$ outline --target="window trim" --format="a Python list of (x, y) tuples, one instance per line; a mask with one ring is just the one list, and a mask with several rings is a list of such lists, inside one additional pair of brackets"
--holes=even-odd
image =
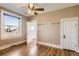
[[(1, 37), (2, 39), (10, 38), (10, 36), (14, 36), (13, 38), (17, 36), (15, 35), (20, 36), (21, 36), (22, 30), (22, 17), (14, 13), (3, 10), (1, 10)], [(5, 24), (4, 13), (6, 14), (13, 15), (13, 17), (17, 17), (20, 18), (19, 25), (19, 30), (16, 32), (11, 32), (9, 33), (5, 31)], [(17, 35), (18, 34), (20, 35)], [(4, 37), (5, 37), (6, 38), (4, 38)], [(12, 38), (13, 37), (11, 37), (11, 38)]]

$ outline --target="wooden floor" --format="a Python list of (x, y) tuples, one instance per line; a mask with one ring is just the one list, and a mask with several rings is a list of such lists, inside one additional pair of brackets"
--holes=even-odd
[[(50, 47), (37, 44), (22, 44), (20, 45), (14, 46), (10, 48), (7, 49), (7, 52), (6, 50), (2, 51), (0, 51), (1, 54), (0, 55), (3, 56), (79, 56), (79, 53), (78, 53), (74, 51), (64, 50), (56, 48), (54, 48)], [(2, 53), (3, 52), (5, 53)]]

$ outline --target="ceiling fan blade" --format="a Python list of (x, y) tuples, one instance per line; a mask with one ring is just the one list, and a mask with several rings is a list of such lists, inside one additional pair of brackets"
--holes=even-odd
[(38, 13), (34, 12), (35, 15), (38, 15)]
[(44, 8), (35, 8), (35, 11), (44, 11)]

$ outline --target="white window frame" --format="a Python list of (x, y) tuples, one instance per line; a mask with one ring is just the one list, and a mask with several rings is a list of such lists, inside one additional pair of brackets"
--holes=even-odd
[[(3, 10), (1, 10), (1, 39), (8, 39), (13, 38), (20, 37), (22, 33), (21, 30), (22, 32), (22, 17), (14, 13)], [(15, 16), (20, 18), (19, 25), (19, 30), (17, 32), (13, 32), (9, 33), (5, 31), (5, 24), (4, 13), (7, 14)]]

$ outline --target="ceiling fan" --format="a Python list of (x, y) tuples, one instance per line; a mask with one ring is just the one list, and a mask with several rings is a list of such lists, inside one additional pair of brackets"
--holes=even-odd
[(28, 10), (29, 9), (28, 13), (29, 13), (32, 14), (30, 13), (37, 15), (38, 15), (37, 11), (44, 11), (44, 8), (39, 8), (35, 7), (33, 3), (31, 3), (27, 5)]

